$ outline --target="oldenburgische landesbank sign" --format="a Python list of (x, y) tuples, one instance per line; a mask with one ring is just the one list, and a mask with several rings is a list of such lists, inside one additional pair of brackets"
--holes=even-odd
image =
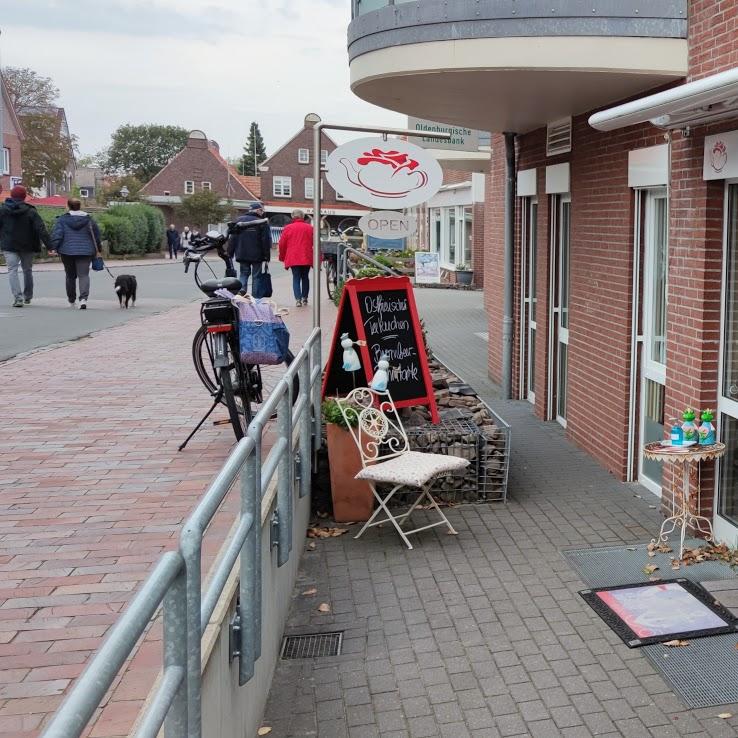
[(442, 184), (443, 174), (438, 162), (422, 148), (401, 139), (364, 138), (352, 141), (335, 149), (327, 159), (327, 178), (332, 187), (348, 200), (377, 209), (402, 209), (421, 204), (435, 195)]

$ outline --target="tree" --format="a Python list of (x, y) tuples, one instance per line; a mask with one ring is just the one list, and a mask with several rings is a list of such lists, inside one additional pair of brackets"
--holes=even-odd
[(125, 175), (121, 177), (113, 177), (106, 180), (102, 188), (96, 195), (97, 202), (101, 204), (107, 204), (112, 200), (122, 200), (120, 192), (124, 185), (128, 190), (128, 194), (124, 199), (129, 202), (134, 202), (139, 200), (139, 193), (143, 186), (141, 182), (131, 175)]
[(24, 180), (33, 186), (38, 187), (42, 185), (44, 179), (54, 182), (63, 181), (65, 173), (68, 169), (70, 161), (73, 157), (77, 139), (73, 136), (66, 136), (61, 132), (58, 118), (54, 115), (38, 113), (24, 115), (22, 119), (25, 138), (22, 144), (23, 170)]
[(206, 229), (209, 224), (221, 223), (228, 219), (232, 211), (232, 202), (222, 203), (221, 196), (214, 192), (205, 190), (183, 198), (182, 202), (176, 209), (178, 216), (192, 227), (202, 230)]
[(249, 135), (240, 164), (241, 175), (260, 176), (259, 166), (267, 157), (264, 142), (260, 132), (258, 123), (252, 122), (249, 129)]
[(103, 169), (110, 174), (121, 175), (125, 174), (134, 176), (142, 182), (147, 182), (163, 168), (175, 154), (185, 147), (189, 132), (183, 127), (162, 125), (128, 125), (120, 126), (113, 134), (112, 140), (103, 164)]
[(60, 92), (51, 78), (41, 76), (29, 68), (5, 67), (3, 71), (3, 76), (13, 108), (19, 113), (24, 112), (28, 108), (43, 108), (55, 105)]

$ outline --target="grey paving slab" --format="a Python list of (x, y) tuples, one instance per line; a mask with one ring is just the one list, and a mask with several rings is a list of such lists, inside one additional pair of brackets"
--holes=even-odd
[[(638, 486), (622, 484), (567, 441), (561, 427), (535, 420), (528, 403), (500, 401), (496, 388), (486, 377), (487, 343), (475, 334), (487, 331), (480, 293), (419, 289), (417, 299), (436, 353), (471, 384), (512, 426), (512, 448), (508, 503), (457, 506), (447, 512), (459, 536), (448, 536), (436, 529), (416, 536), (414, 551), (407, 551), (389, 528), (375, 528), (357, 541), (349, 536), (319, 540), (315, 549), (305, 551), (285, 632), (324, 632), (345, 628), (353, 634), (345, 642), (358, 644), (339, 657), (309, 661), (302, 671), (280, 662), (263, 724), (280, 723), (280, 738), (295, 738), (302, 733), (284, 726), (284, 709), (298, 692), (311, 698), (318, 736), (378, 735), (382, 738), (438, 736), (627, 736), (738, 735), (738, 705), (695, 711), (681, 701), (642, 652), (627, 649), (577, 594), (586, 584), (563, 557), (563, 550), (596, 546), (632, 546), (648, 541), (661, 523), (654, 496)], [(317, 676), (335, 674), (341, 698), (326, 690)], [(317, 614), (317, 603), (341, 601), (341, 613)], [(319, 590), (310, 604), (299, 594), (309, 586)], [(716, 715), (723, 710), (737, 716), (722, 721)]]

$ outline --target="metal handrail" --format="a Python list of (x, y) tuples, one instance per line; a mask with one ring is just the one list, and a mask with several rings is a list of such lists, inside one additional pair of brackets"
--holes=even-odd
[[(299, 499), (309, 494), (313, 453), (321, 444), (320, 422), (321, 328), (315, 328), (286, 372), (254, 418), (245, 437), (236, 446), (182, 528), (178, 550), (165, 553), (114, 626), (42, 734), (42, 738), (79, 738), (149, 625), (163, 604), (163, 674), (139, 723), (135, 738), (156, 738), (163, 725), (166, 738), (202, 738), (201, 689), (201, 639), (236, 562), (240, 559), (240, 598), (241, 608), (239, 684), (244, 686), (255, 673), (255, 663), (261, 653), (262, 607), (262, 569), (261, 565), (262, 501), (276, 472), (277, 478), (276, 512), (278, 519), (278, 566), (288, 563), (292, 547), (295, 459), (299, 462)], [(216, 564), (204, 594), (201, 586), (203, 536), (231, 487), (239, 477), (241, 506), (235, 534)], [(261, 456), (263, 433), (274, 410), (277, 414), (278, 439), (262, 463)], [(298, 398), (292, 397), (295, 376), (300, 377)], [(293, 428), (299, 428), (295, 445)]]
[(377, 268), (385, 272), (390, 276), (402, 276), (399, 271), (385, 265), (364, 253), (352, 247), (346, 246), (342, 251), (339, 257), (340, 261), (340, 269), (341, 279), (344, 283), (346, 280), (347, 272), (348, 254), (354, 254), (361, 259), (371, 264)]

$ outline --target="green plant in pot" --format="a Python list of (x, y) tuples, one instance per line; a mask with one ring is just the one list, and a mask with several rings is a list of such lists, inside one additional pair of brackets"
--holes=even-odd
[(362, 468), (361, 455), (349, 428), (358, 426), (359, 409), (348, 405), (345, 418), (336, 399), (329, 398), (322, 403), (322, 418), (326, 426), (327, 444), (334, 520), (338, 522), (356, 522), (368, 520), (373, 511), (374, 503), (373, 493), (367, 482), (354, 479)]
[(471, 285), (473, 276), (473, 271), (470, 264), (466, 263), (458, 263), (455, 267), (456, 280), (457, 284), (467, 285)]

